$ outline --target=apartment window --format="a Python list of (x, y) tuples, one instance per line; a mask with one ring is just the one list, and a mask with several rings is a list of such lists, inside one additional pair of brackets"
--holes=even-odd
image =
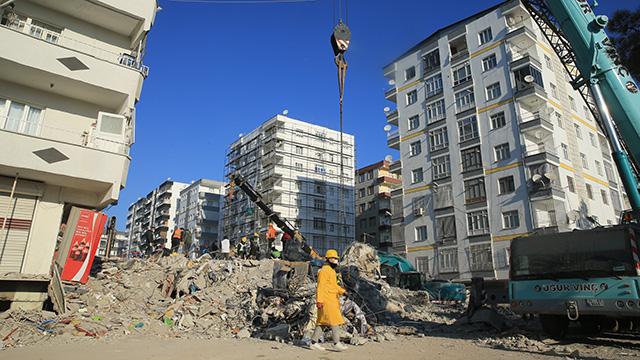
[(429, 139), (430, 151), (434, 151), (448, 147), (448, 135), (446, 126), (441, 128), (435, 129), (429, 132)]
[(501, 178), (498, 180), (499, 194), (501, 195), (505, 194), (512, 193), (515, 191), (515, 186), (514, 177), (512, 176), (508, 176), (506, 177)]
[(441, 217), (435, 219), (436, 229), (436, 239), (440, 241), (449, 240), (456, 240), (456, 233), (455, 216), (451, 215), (452, 216)]
[(426, 105), (426, 118), (429, 123), (446, 118), (446, 112), (444, 98), (435, 102)]
[(313, 217), (313, 228), (317, 230), (324, 230), (325, 228), (325, 220), (322, 218)]
[(431, 77), (425, 80), (425, 85), (426, 97), (428, 98), (432, 96), (436, 95), (442, 92), (443, 88), (442, 76), (441, 74), (437, 74), (437, 75)]
[(569, 160), (569, 155), (568, 148), (567, 144), (562, 143), (561, 146), (562, 151), (564, 159), (567, 160)]
[(495, 159), (496, 161), (500, 161), (508, 159), (510, 156), (510, 150), (508, 142), (494, 147)]
[(477, 138), (479, 136), (477, 120), (475, 115), (468, 118), (458, 121), (459, 141), (462, 142), (473, 139)]
[(315, 172), (321, 174), (325, 174), (326, 170), (324, 166), (320, 165), (317, 165), (316, 163), (315, 168)]
[(471, 236), (477, 235), (481, 235), (489, 233), (489, 227), (488, 214), (486, 210), (480, 210), (478, 211), (474, 211), (467, 214), (468, 235)]
[(359, 174), (358, 178), (359, 180), (359, 182), (364, 182), (365, 180), (365, 175), (363, 174)]
[(416, 271), (417, 271), (423, 274), (429, 274), (429, 268), (428, 263), (429, 265), (429, 258), (425, 256), (423, 257), (417, 257), (416, 260)]
[(413, 104), (417, 102), (417, 90), (412, 90), (406, 94), (406, 104), (409, 105)]
[(480, 146), (476, 146), (468, 149), (461, 150), (462, 168), (463, 172), (475, 170), (482, 169), (482, 160)]
[(371, 209), (375, 207), (375, 201), (371, 201), (367, 203), (367, 209)]
[(479, 45), (481, 45), (485, 44), (493, 39), (492, 32), (491, 28), (490, 27), (481, 31), (478, 35), (479, 41)]
[(606, 205), (610, 204), (609, 203), (608, 197), (606, 191), (601, 189), (600, 192), (601, 192), (602, 202)]
[(511, 211), (507, 211), (502, 213), (503, 230), (504, 229), (511, 229), (516, 228), (520, 226), (519, 219), (519, 214), (517, 210), (513, 210)]
[(488, 271), (493, 270), (491, 244), (482, 244), (480, 245), (473, 245), (469, 247), (469, 251), (471, 256), (470, 263), (470, 267), (472, 271)]
[(420, 126), (419, 115), (414, 115), (416, 116), (411, 116), (408, 120), (408, 129), (409, 131), (417, 129)]
[(362, 198), (366, 196), (366, 189), (364, 188), (360, 188), (362, 189), (358, 189), (358, 194), (359, 198)]
[(373, 170), (369, 171), (365, 174), (366, 180), (372, 180), (373, 178), (373, 171), (371, 171)]
[(366, 211), (366, 204), (363, 203), (358, 205), (359, 211), (360, 214)]
[(604, 168), (606, 176), (608, 181), (612, 181), (615, 182), (615, 180), (612, 166), (609, 163), (605, 162), (604, 164)]
[(495, 100), (496, 99), (501, 96), (501, 90), (500, 85), (499, 83), (495, 83), (486, 87), (486, 97), (487, 101)]
[(375, 188), (372, 184), (372, 186), (367, 187), (367, 195), (373, 195), (374, 193)]
[(568, 190), (573, 193), (575, 193), (575, 185), (573, 177), (569, 176), (567, 176)]
[(580, 125), (576, 124), (574, 124), (576, 135), (577, 138), (582, 139), (582, 135)]
[(502, 127), (506, 126), (506, 118), (504, 112), (500, 112), (490, 116), (490, 118), (492, 129), (502, 128)]
[(405, 70), (405, 80), (408, 80), (414, 78), (416, 75), (416, 71), (415, 66), (411, 66)]
[(303, 155), (303, 147), (299, 146), (295, 146), (295, 153), (298, 155)]
[(484, 178), (480, 177), (481, 178), (476, 178), (464, 181), (465, 197), (465, 203), (471, 203), (480, 202), (486, 200), (485, 186), (484, 182)]
[(453, 78), (454, 80), (453, 85), (456, 86), (472, 79), (470, 64), (467, 63), (453, 70)]
[(555, 110), (554, 114), (556, 118), (558, 127), (563, 128), (563, 122), (561, 113), (560, 113), (556, 111)]
[(491, 55), (482, 59), (482, 67), (485, 72), (497, 67), (497, 61), (496, 56), (495, 54), (491, 54)]
[(415, 229), (415, 241), (417, 242), (426, 241), (428, 237), (427, 236), (427, 227), (425, 226), (417, 226)]
[(557, 88), (555, 84), (551, 83), (550, 84), (551, 92), (553, 97), (557, 99), (558, 97), (559, 99)]
[(573, 97), (569, 96), (568, 95), (571, 110), (575, 111), (577, 110), (575, 100)]
[(326, 204), (324, 199), (314, 199), (314, 209), (319, 210), (323, 210), (326, 208)]
[(449, 249), (439, 249), (438, 254), (439, 260), (438, 258), (439, 272), (442, 273), (453, 272), (457, 272), (458, 270), (457, 248), (451, 248)]
[(303, 169), (303, 164), (301, 163), (296, 162), (295, 165), (296, 170), (302, 171)]
[(475, 101), (473, 89), (469, 88), (459, 92), (455, 94), (455, 98), (456, 108), (458, 112), (461, 112), (473, 108), (475, 105)]
[(410, 144), (410, 156), (415, 156), (420, 154), (421, 152), (421, 142), (419, 141), (417, 141)]
[(411, 180), (412, 178), (412, 184), (420, 183), (423, 182), (423, 172), (422, 168), (420, 168), (412, 170), (412, 175)]
[(583, 111), (585, 115), (585, 117), (586, 117), (591, 120), (591, 113), (587, 107), (585, 106), (583, 106)]
[(527, 66), (529, 67), (520, 68), (514, 71), (514, 75), (516, 82), (517, 90), (523, 90), (527, 89), (531, 87), (532, 83), (524, 80), (530, 74), (533, 78), (533, 84), (536, 84), (544, 88), (542, 76), (541, 72), (532, 66)]
[(595, 134), (590, 132), (589, 133), (590, 141), (592, 146), (597, 148), (598, 147)]
[(595, 164), (596, 170), (598, 174), (598, 175), (602, 176), (603, 174), (602, 166), (600, 162), (597, 160), (595, 160)]
[(545, 63), (547, 67), (547, 68), (551, 69), (553, 68), (552, 66), (552, 62), (550, 57), (545, 54), (544, 57)]
[(588, 161), (586, 155), (584, 153), (580, 153), (581, 163), (582, 161), (582, 166), (584, 169), (588, 169)]
[(453, 202), (452, 185), (440, 185), (434, 193), (435, 203), (434, 207), (437, 209), (453, 206)]
[(432, 164), (433, 180), (437, 180), (451, 175), (450, 163), (450, 159), (449, 155), (438, 157), (432, 159)]
[(592, 187), (589, 183), (585, 184), (587, 193), (587, 197), (592, 200), (593, 200), (593, 192)]
[(35, 136), (39, 136), (41, 127), (42, 109), (15, 101), (7, 100), (0, 98), (0, 122), (1, 128), (9, 131), (21, 133)]
[(423, 57), (423, 61), (425, 66), (425, 71), (429, 71), (440, 68), (440, 59), (439, 50), (437, 49), (427, 54)]

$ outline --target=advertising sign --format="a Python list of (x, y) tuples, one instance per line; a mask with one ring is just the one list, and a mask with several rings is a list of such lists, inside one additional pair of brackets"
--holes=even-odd
[[(72, 216), (74, 221), (68, 222), (66, 231), (69, 235), (70, 241), (69, 245), (64, 247), (66, 254), (61, 275), (62, 281), (71, 281), (85, 283), (87, 282), (91, 267), (99, 246), (101, 236), (103, 232), (107, 218), (105, 214), (91, 210), (74, 208), (77, 212), (77, 216)], [(61, 255), (65, 255), (64, 251)]]

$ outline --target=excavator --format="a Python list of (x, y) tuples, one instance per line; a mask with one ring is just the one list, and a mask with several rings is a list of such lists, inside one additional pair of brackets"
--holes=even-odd
[(510, 251), (510, 274), (508, 284), (510, 307), (517, 313), (524, 315), (535, 315), (539, 317), (543, 331), (556, 338), (563, 338), (574, 324), (591, 333), (606, 331), (637, 331), (640, 327), (640, 259), (638, 253), (638, 244), (640, 209), (640, 194), (638, 187), (640, 152), (640, 94), (637, 84), (620, 61), (612, 42), (606, 34), (607, 17), (594, 14), (593, 8), (587, 0), (521, 0), (562, 62), (574, 88), (580, 93), (609, 142), (613, 158), (632, 209), (624, 212), (618, 225), (569, 232), (527, 236), (512, 240)]

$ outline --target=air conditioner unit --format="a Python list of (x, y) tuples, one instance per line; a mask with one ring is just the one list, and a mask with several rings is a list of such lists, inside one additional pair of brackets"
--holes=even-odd
[(420, 216), (424, 215), (424, 208), (420, 208), (422, 207), (414, 209), (414, 215), (416, 216)]

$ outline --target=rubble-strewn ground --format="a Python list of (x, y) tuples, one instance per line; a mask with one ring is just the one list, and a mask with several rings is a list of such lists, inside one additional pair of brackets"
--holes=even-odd
[[(176, 358), (178, 352), (156, 350), (168, 348), (188, 348), (196, 344), (202, 353), (193, 351), (189, 358), (229, 358), (274, 357), (276, 351), (285, 353), (284, 358), (313, 358), (318, 356), (299, 347), (313, 327), (315, 282), (306, 276), (287, 291), (276, 291), (271, 288), (274, 262), (270, 260), (213, 260), (207, 256), (193, 262), (183, 257), (172, 256), (151, 260), (134, 260), (123, 262), (105, 262), (86, 286), (67, 287), (67, 313), (8, 311), (0, 314), (0, 358), (45, 358), (74, 358), (72, 352), (77, 351), (77, 356), (86, 356), (89, 349), (94, 358), (94, 347), (110, 348), (111, 359), (117, 359), (120, 354), (134, 351), (146, 355), (138, 358), (151, 358), (143, 351), (157, 352), (160, 359)], [(422, 358), (436, 354), (448, 359), (465, 358), (478, 355), (484, 358), (540, 358), (544, 357), (621, 359), (640, 356), (640, 339), (624, 335), (590, 338), (574, 335), (562, 343), (549, 339), (542, 334), (536, 321), (524, 321), (504, 310), (508, 330), (499, 332), (483, 324), (468, 324), (457, 319), (464, 318), (464, 304), (432, 303), (425, 292), (415, 292), (391, 287), (376, 276), (379, 265), (372, 249), (365, 246), (355, 246), (345, 255), (341, 264), (344, 283), (352, 299), (362, 310), (370, 327), (362, 327), (355, 313), (349, 314), (342, 336), (344, 342), (352, 345), (347, 358), (401, 356), (405, 358)], [(224, 354), (216, 349), (235, 349), (234, 345), (244, 350)]]

